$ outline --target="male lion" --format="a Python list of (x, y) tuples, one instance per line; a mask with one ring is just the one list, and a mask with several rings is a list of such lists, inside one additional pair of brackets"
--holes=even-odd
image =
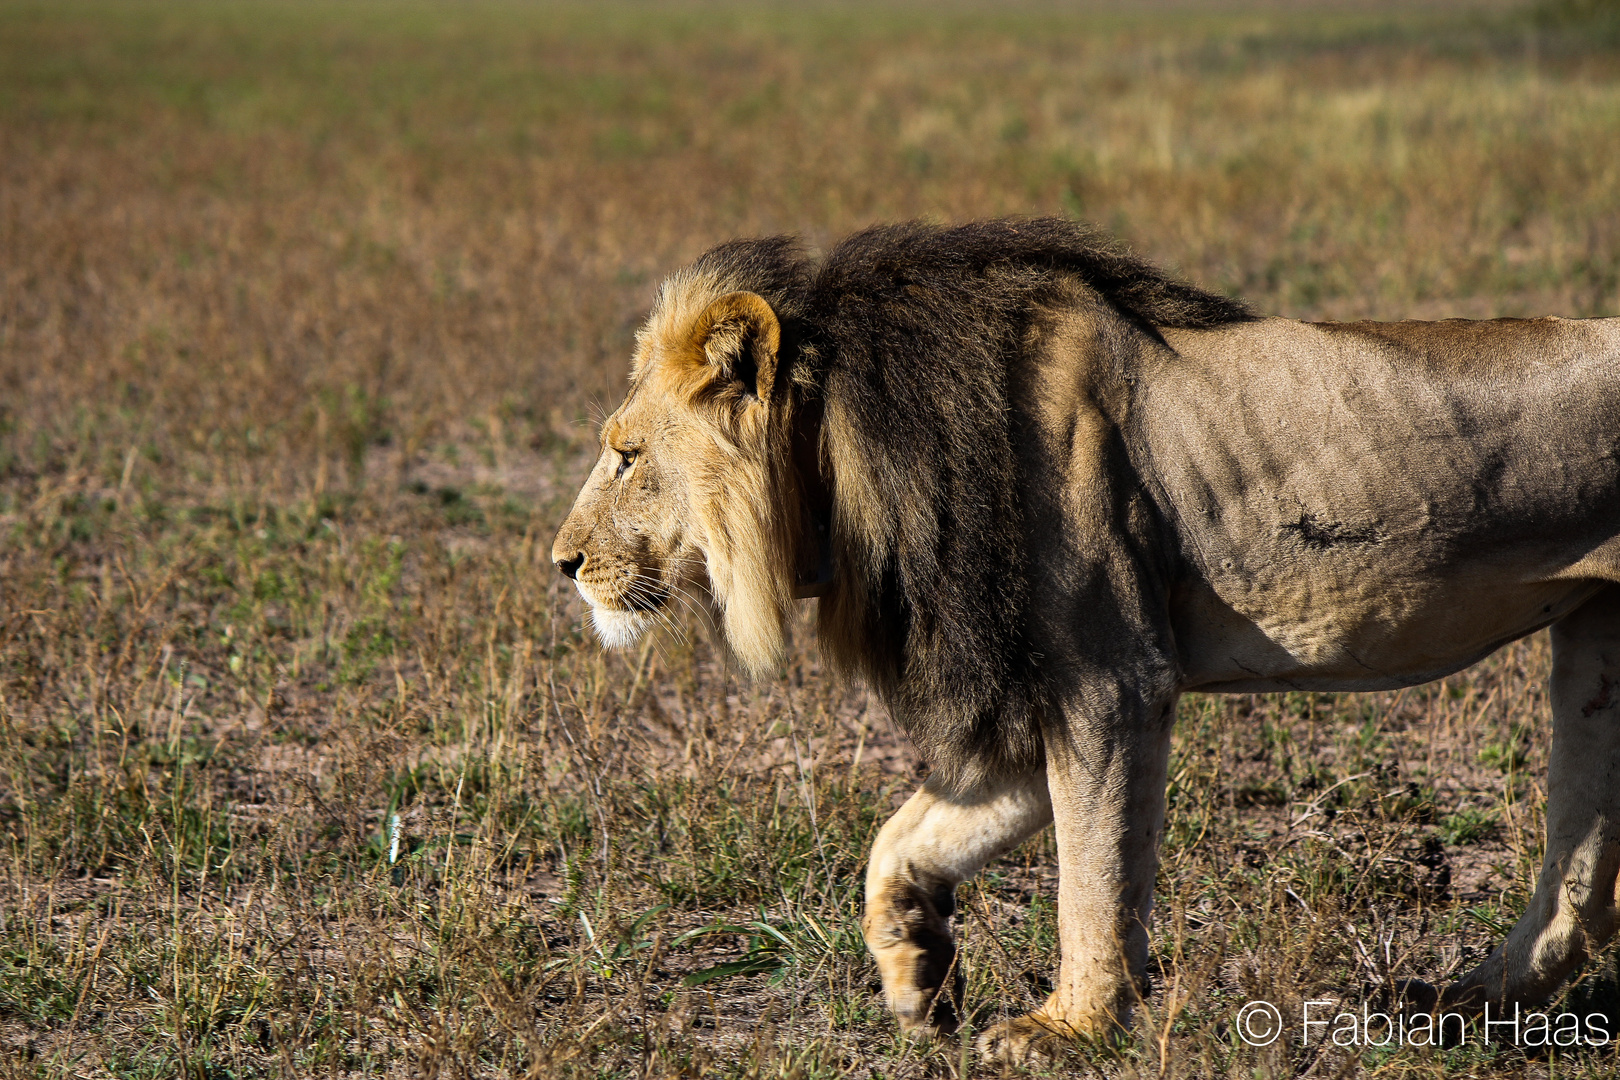
[(1448, 1008), (1541, 999), (1615, 932), (1620, 840), (1620, 319), (1316, 324), (1254, 316), (1242, 305), (1176, 281), (1066, 220), (869, 228), (813, 262), (788, 238), (720, 245), (665, 282), (637, 343), (627, 399), (602, 427), (602, 454), (556, 540), (552, 557), (588, 600), (604, 643), (632, 642), (677, 595), (702, 595), (737, 660), (757, 676), (777, 669), (795, 596), (820, 595), (820, 643), (830, 663), (875, 687), (934, 772), (879, 834), (868, 869), (864, 930), (901, 1026), (927, 1032), (957, 1025), (961, 981), (949, 928), (955, 886), (1050, 822), (1057, 828), (1061, 965), (1044, 1008), (987, 1031), (980, 1048), (1015, 1058), (1066, 1035), (1107, 1033), (1125, 1024), (1144, 977), (1172, 718), (1183, 691), (1379, 690), (1424, 683), (1472, 664), (1505, 643), (1551, 625), (1553, 729), (1545, 863), (1530, 907), (1501, 946), (1441, 998)]

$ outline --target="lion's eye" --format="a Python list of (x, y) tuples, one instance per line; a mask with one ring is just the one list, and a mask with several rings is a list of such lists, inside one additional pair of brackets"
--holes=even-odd
[(617, 452), (620, 454), (621, 460), (616, 471), (616, 479), (621, 478), (624, 474), (634, 463), (638, 456), (638, 451), (632, 450), (621, 450)]

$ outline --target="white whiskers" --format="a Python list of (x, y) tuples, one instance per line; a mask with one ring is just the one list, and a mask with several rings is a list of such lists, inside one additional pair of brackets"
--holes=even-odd
[(580, 582), (576, 582), (577, 589), (590, 605), (592, 624), (601, 643), (607, 648), (625, 648), (634, 644), (649, 631), (660, 625), (666, 626), (684, 642), (689, 632), (675, 614), (682, 608), (704, 625), (712, 627), (716, 622), (706, 590), (678, 582), (665, 582), (643, 570), (631, 570), (628, 584), (622, 591), (620, 601), (634, 606), (627, 608), (601, 606)]

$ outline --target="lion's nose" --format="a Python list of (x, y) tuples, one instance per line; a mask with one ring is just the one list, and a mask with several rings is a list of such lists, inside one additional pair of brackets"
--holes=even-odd
[(577, 552), (566, 557), (556, 559), (555, 563), (559, 570), (570, 579), (575, 579), (578, 571), (585, 561), (585, 555)]

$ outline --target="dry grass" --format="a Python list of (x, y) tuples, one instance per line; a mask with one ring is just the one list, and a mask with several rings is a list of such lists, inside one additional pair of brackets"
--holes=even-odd
[[(699, 635), (605, 657), (543, 556), (592, 451), (591, 412), (617, 397), (632, 330), (657, 276), (723, 237), (789, 229), (821, 242), (874, 219), (1064, 212), (1096, 218), (1195, 279), (1297, 317), (1615, 313), (1620, 304), (1620, 55), (1612, 4), (1566, 3), (1539, 18), (1463, 4), (1356, 11), (1277, 2), (1255, 13), (1211, 3), (1142, 11), (875, 7), (145, 4), (108, 2), (0, 6), (0, 836), (0, 1074), (57, 1076), (462, 1075), (927, 1076), (983, 1072), (960, 1048), (905, 1045), (880, 1011), (854, 921), (863, 852), (878, 821), (915, 781), (915, 763), (880, 709), (820, 678), (809, 636), (780, 681), (741, 686)], [(1249, 997), (1367, 999), (1392, 977), (1454, 974), (1491, 945), (1523, 905), (1537, 863), (1545, 747), (1546, 644), (1538, 638), (1440, 685), (1387, 695), (1189, 699), (1178, 735), (1151, 998), (1136, 1042), (1084, 1056), (1102, 1072), (1157, 1075), (1612, 1075), (1608, 1051), (1249, 1049), (1229, 1025)], [(962, 926), (978, 1024), (1036, 1002), (1054, 961), (1051, 841), (1037, 841), (964, 891)], [(1620, 1019), (1612, 958), (1570, 993)], [(389, 864), (387, 818), (402, 816), (401, 859)]]

